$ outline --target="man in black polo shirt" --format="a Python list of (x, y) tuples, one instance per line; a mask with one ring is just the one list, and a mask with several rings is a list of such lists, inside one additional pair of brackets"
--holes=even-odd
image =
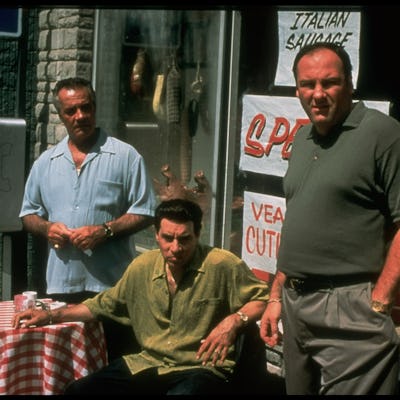
[(369, 109), (361, 102), (353, 103), (352, 66), (348, 55), (342, 47), (327, 43), (318, 43), (303, 47), (295, 58), (293, 70), (296, 81), (296, 93), (311, 122), (296, 133), (288, 169), (283, 181), (287, 207), (282, 232), (276, 274), (271, 290), (270, 300), (261, 321), (261, 338), (272, 347), (279, 342), (278, 321), (282, 317), (286, 389), (288, 394), (397, 394), (399, 370), (399, 341), (390, 313), (399, 283), (400, 271), (400, 198), (400, 124), (394, 119), (376, 110)]

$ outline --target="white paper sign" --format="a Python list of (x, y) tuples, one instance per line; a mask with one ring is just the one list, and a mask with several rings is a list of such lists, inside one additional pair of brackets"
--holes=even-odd
[(242, 250), (242, 258), (250, 268), (274, 274), (276, 271), (276, 266), (277, 254), (280, 242), (281, 229), (286, 209), (284, 198), (256, 193), (250, 192), (244, 192), (243, 227)]
[(335, 10), (327, 11), (329, 10), (319, 11), (315, 9), (311, 10), (287, 11), (278, 11), (279, 53), (278, 65), (275, 78), (275, 85), (280, 86), (295, 86), (295, 82), (292, 69), (294, 59), (299, 50), (306, 45), (318, 41), (327, 41), (341, 44), (349, 54), (353, 68), (353, 81), (354, 87), (356, 87), (359, 70), (359, 58), (360, 26), (361, 16), (360, 12), (355, 12)]
[(390, 109), (390, 102), (386, 101), (373, 101), (363, 100), (364, 103), (367, 107), (376, 109), (388, 115), (389, 115)]
[(239, 164), (239, 168), (243, 170), (270, 175), (283, 176), (287, 168), (287, 161), (290, 155), (291, 147), (294, 137), (299, 128), (310, 122), (297, 97), (289, 97), (249, 95), (244, 95), (243, 100), (242, 120), (241, 133), (241, 155)]

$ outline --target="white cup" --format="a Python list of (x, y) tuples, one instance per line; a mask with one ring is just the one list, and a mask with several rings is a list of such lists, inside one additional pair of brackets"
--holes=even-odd
[(17, 312), (21, 312), (27, 310), (25, 309), (26, 297), (22, 294), (17, 294), (15, 295), (14, 296), (14, 311)]
[(25, 296), (24, 303), (24, 308), (27, 309), (33, 309), (36, 307), (37, 293), (36, 291), (26, 291), (21, 294), (24, 296)]

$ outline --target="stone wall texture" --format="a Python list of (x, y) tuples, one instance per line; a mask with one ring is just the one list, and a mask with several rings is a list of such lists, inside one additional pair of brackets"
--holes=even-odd
[(36, 138), (34, 152), (35, 160), (41, 152), (59, 142), (66, 134), (65, 128), (59, 119), (52, 101), (52, 91), (57, 81), (64, 78), (76, 76), (91, 79), (93, 60), (94, 30), (95, 9), (67, 8), (50, 8), (41, 10), (39, 14), (39, 25), (37, 79), (37, 102), (35, 108), (35, 114), (37, 121), (35, 134)]

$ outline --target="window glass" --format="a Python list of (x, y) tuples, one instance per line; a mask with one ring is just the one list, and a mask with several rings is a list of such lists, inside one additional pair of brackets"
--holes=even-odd
[[(183, 195), (198, 202), (205, 213), (202, 239), (206, 242), (212, 242), (213, 209), (216, 177), (218, 173), (218, 151), (220, 104), (217, 99), (221, 89), (221, 63), (220, 50), (223, 45), (221, 38), (222, 12), (205, 10), (152, 10), (140, 9), (120, 10), (105, 9), (99, 11), (97, 29), (97, 58), (95, 76), (97, 99), (97, 116), (99, 125), (109, 130), (111, 134), (133, 145), (143, 156), (160, 200), (171, 197)], [(140, 244), (147, 248), (154, 246), (153, 232), (152, 228), (136, 236)]]

